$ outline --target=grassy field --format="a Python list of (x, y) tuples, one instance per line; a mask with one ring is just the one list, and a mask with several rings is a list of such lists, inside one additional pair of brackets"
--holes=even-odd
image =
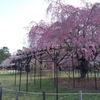
[[(23, 75), (22, 73), (21, 87), (19, 93), (19, 97), (18, 97), (19, 99), (17, 100), (43, 100), (42, 94), (44, 90), (46, 94), (46, 100), (56, 100), (56, 93), (55, 95), (56, 89), (53, 83), (53, 79), (52, 76), (49, 75), (42, 77), (41, 85), (41, 89), (40, 86), (40, 80), (37, 74), (37, 77), (35, 78), (35, 82), (34, 84), (34, 79), (33, 75), (34, 76), (33, 74), (31, 78), (30, 80), (30, 76), (29, 74), (29, 79), (28, 84), (29, 82), (28, 89), (28, 93), (26, 93), (26, 73), (24, 73)], [(9, 73), (6, 71), (0, 71), (0, 83), (3, 88), (3, 91), (2, 100), (15, 100), (15, 95), (16, 97), (15, 93), (16, 89), (19, 89), (19, 74), (17, 74), (16, 79), (16, 85), (14, 84), (15, 82), (15, 75), (13, 73)], [(79, 100), (79, 95), (78, 91), (71, 90), (67, 90), (61, 87), (59, 87), (59, 89), (58, 89), (60, 94), (59, 94), (58, 98), (60, 98), (57, 100)], [(100, 100), (100, 94), (93, 94), (87, 93), (89, 94), (83, 94), (83, 100)], [(67, 77), (69, 76), (63, 73), (62, 75), (59, 75), (59, 77)], [(77, 77), (77, 74), (76, 75)]]

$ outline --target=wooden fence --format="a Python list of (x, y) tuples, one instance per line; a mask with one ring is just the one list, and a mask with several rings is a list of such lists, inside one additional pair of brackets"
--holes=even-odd
[[(19, 92), (22, 92), (17, 89), (15, 93), (15, 100), (20, 100), (18, 99), (19, 95)], [(44, 91), (40, 94), (42, 94), (42, 100), (46, 100), (46, 94), (49, 94), (44, 92), (46, 91)], [(1, 85), (0, 88), (0, 100), (4, 100), (2, 98), (2, 93), (3, 95), (2, 91), (3, 89)], [(79, 100), (82, 100), (82, 91), (79, 91), (78, 95), (79, 93)], [(57, 99), (59, 100), (59, 98)], [(14, 89), (14, 91), (15, 91), (15, 90)], [(28, 93), (28, 92), (27, 91), (27, 93)], [(52, 92), (52, 94), (53, 94), (53, 93)]]

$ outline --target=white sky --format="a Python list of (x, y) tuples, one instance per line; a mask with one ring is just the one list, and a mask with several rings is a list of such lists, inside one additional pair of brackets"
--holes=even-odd
[[(41, 20), (42, 19), (44, 19), (45, 15), (45, 11), (47, 6), (45, 2), (43, 1), (45, 0), (0, 0), (0, 47), (6, 46), (7, 47), (8, 47), (11, 53), (17, 50), (18, 49), (22, 49), (23, 45), (23, 37), (25, 36), (26, 32), (24, 28), (22, 28), (28, 26), (31, 21), (35, 21), (37, 22)], [(73, 5), (79, 5), (79, 0), (64, 0), (67, 2)], [(87, 0), (93, 3), (94, 2), (100, 2), (100, 0)]]

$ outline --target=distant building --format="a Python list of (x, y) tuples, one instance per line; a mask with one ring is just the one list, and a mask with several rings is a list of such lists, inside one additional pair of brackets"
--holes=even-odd
[(12, 59), (10, 57), (8, 58), (3, 61), (2, 62), (0, 65), (0, 69), (9, 69), (7, 70), (11, 69), (14, 69), (15, 65), (14, 63), (11, 63)]

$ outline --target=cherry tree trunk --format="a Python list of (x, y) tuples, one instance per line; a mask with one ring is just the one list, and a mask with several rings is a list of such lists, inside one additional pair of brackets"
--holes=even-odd
[(83, 61), (81, 62), (80, 71), (80, 76), (81, 78), (85, 78), (87, 73), (88, 73), (88, 62), (87, 61)]

